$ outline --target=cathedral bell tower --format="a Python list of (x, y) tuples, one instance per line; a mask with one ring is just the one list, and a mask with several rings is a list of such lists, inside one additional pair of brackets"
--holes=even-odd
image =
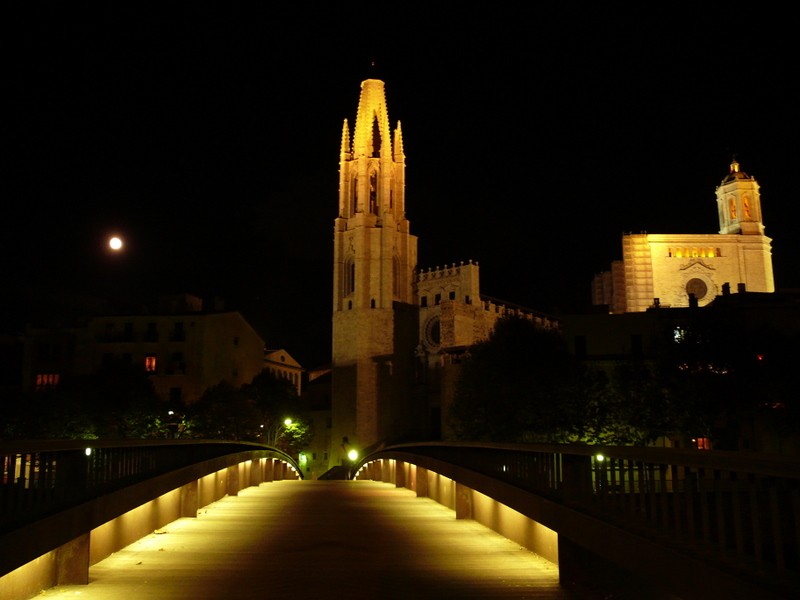
[(738, 162), (734, 159), (731, 164), (729, 173), (717, 188), (716, 193), (720, 226), (719, 234), (725, 234), (764, 235), (764, 228), (762, 220), (759, 186), (755, 179), (741, 170)]
[(331, 466), (346, 463), (346, 453), (350, 448), (362, 453), (370, 447), (407, 436), (418, 418), (411, 404), (409, 369), (413, 369), (413, 351), (417, 344), (418, 314), (414, 283), (417, 260), (417, 238), (411, 234), (405, 211), (405, 159), (400, 122), (391, 134), (383, 80), (367, 79), (362, 84), (354, 130), (344, 121), (340, 153), (338, 214), (334, 224), (332, 390), (332, 444), (329, 460)]

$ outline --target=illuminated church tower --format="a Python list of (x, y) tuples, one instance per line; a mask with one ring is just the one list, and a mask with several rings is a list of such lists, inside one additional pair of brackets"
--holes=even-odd
[(410, 225), (405, 213), (405, 160), (400, 123), (393, 133), (390, 128), (383, 80), (363, 80), (354, 130), (345, 119), (341, 139), (338, 213), (334, 226), (332, 386), (332, 446), (328, 461), (333, 465), (342, 464), (347, 447), (362, 451), (378, 443), (398, 439), (409, 434), (420, 420), (418, 412), (410, 403), (414, 349), (418, 341), (418, 311), (414, 283), (417, 260), (417, 237), (410, 234)]
[(737, 161), (733, 159), (728, 172), (715, 191), (719, 225), (718, 234), (623, 234), (623, 260), (612, 263), (611, 270), (595, 276), (592, 286), (593, 304), (608, 305), (611, 313), (642, 312), (656, 306), (669, 307), (705, 306), (719, 296), (732, 291), (770, 293), (775, 291), (770, 238), (765, 235), (759, 186), (755, 178), (744, 172)]
[(720, 227), (719, 234), (726, 234), (763, 235), (764, 231), (761, 214), (761, 206), (759, 186), (755, 179), (742, 171), (738, 162), (734, 159), (730, 166), (730, 172), (722, 181), (716, 191)]

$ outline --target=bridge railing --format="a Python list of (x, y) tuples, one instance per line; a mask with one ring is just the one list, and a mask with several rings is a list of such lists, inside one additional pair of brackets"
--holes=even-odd
[(435, 460), (437, 473), (450, 469), (456, 481), (467, 471), (484, 475), (649, 538), (680, 551), (708, 557), (759, 578), (785, 581), (789, 588), (800, 591), (800, 458), (752, 453), (645, 447), (604, 447), (596, 446), (421, 443), (387, 447), (362, 459), (361, 465), (380, 458), (394, 458), (426, 466)]
[(274, 457), (290, 464), (301, 473), (293, 458), (274, 448), (245, 442), (185, 440), (107, 440), (52, 441), (35, 440), (0, 442), (0, 534), (77, 504), (183, 467), (247, 450), (262, 450), (265, 457)]

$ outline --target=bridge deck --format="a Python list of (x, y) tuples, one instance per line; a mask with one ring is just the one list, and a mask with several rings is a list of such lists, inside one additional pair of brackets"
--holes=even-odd
[(430, 500), (389, 484), (367, 481), (279, 481), (241, 490), (239, 497), (227, 497), (202, 509), (196, 519), (180, 519), (91, 567), (89, 586), (60, 586), (46, 591), (36, 598), (83, 598), (89, 600), (130, 600), (139, 598), (233, 600), (273, 598), (312, 599), (332, 598), (361, 599), (513, 599), (572, 600), (579, 596), (560, 587), (557, 567), (473, 521), (456, 520), (453, 512)]

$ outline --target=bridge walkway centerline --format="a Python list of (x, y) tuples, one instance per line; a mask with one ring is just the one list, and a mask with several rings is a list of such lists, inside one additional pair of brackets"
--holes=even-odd
[(417, 497), (413, 491), (374, 481), (319, 481), (283, 480), (246, 488), (200, 509), (196, 518), (181, 518), (90, 567), (88, 585), (62, 585), (43, 591), (37, 598), (58, 599), (75, 598), (78, 592), (84, 600), (129, 600), (133, 598), (157, 598), (161, 600), (248, 600), (252, 598), (291, 598), (295, 600), (333, 598), (356, 600), (492, 599), (575, 600), (591, 597), (560, 586), (557, 566), (474, 521), (455, 518), (454, 512), (429, 498)]

